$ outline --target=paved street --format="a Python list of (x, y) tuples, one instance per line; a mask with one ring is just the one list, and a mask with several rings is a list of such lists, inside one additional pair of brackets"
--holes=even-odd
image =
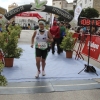
[[(41, 82), (33, 82), (13, 83), (9, 83), (7, 87), (1, 87), (0, 90), (0, 100), (100, 100), (100, 79), (95, 79), (93, 80), (78, 80), (70, 81), (49, 82), (45, 83)], [(19, 40), (19, 43), (22, 44), (30, 44), (31, 42), (31, 37), (33, 33), (33, 31), (23, 31)], [(97, 62), (91, 59), (90, 62), (90, 63), (99, 68), (100, 68), (100, 63)], [(84, 56), (84, 57), (87, 62), (87, 57)], [(35, 89), (35, 90), (33, 89), (34, 87)]]
[(52, 93), (54, 92), (50, 93), (44, 93), (30, 94), (26, 94), (12, 95), (0, 95), (0, 100), (100, 100), (100, 90), (82, 90), (80, 91), (72, 91), (62, 92), (58, 92)]

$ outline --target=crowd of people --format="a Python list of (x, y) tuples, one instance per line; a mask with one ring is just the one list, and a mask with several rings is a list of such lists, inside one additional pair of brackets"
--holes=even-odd
[(70, 28), (66, 22), (65, 24), (62, 20), (59, 24), (55, 21), (54, 20), (53, 24), (50, 29), (50, 33), (51, 33), (53, 37), (52, 50), (52, 54), (56, 53), (55, 52), (55, 44), (57, 44), (57, 53), (59, 54), (63, 52), (63, 51), (60, 47), (60, 45), (62, 41), (64, 36), (65, 36), (66, 32), (66, 28)]
[(10, 24), (13, 26), (15, 25), (15, 21), (11, 21), (13, 22), (11, 24), (9, 21), (5, 24), (4, 28), (6, 29), (4, 29), (2, 28), (2, 24), (0, 22), (0, 32), (3, 32), (5, 30), (8, 32), (9, 32), (8, 28)]
[(77, 28), (76, 26), (75, 30), (77, 33), (90, 34), (91, 33), (93, 35), (99, 35), (100, 37), (100, 28), (98, 27), (92, 27), (90, 30), (90, 26), (85, 27), (84, 25), (83, 27), (79, 27)]
[[(90, 27), (80, 27), (73, 29), (72, 29), (70, 24), (66, 22), (62, 21), (59, 23), (58, 23), (55, 21), (54, 21), (52, 26), (47, 30), (45, 26), (46, 26), (46, 20), (42, 19), (39, 19), (38, 23), (38, 27), (35, 27), (37, 28), (33, 30), (35, 30), (31, 40), (31, 47), (33, 48), (35, 44), (36, 59), (37, 73), (35, 77), (38, 78), (40, 74), (42, 72), (42, 77), (43, 76), (47, 75), (45, 74), (45, 70), (46, 60), (48, 54), (51, 48), (51, 50), (53, 55), (54, 55), (56, 50), (55, 49), (55, 45), (57, 45), (57, 51), (58, 55), (62, 53), (63, 51), (64, 50), (60, 48), (60, 45), (63, 39), (66, 34), (66, 30), (69, 29), (70, 29), (78, 33), (85, 34), (90, 34), (90, 32), (92, 32), (92, 34), (97, 35), (99, 35), (100, 37), (100, 31), (99, 27), (98, 30), (96, 27), (92, 27), (92, 28), (90, 31)], [(12, 23), (6, 23), (5, 28), (7, 29), (5, 30), (9, 32), (8, 28), (9, 24), (12, 24), (13, 27), (15, 24), (14, 20)], [(0, 32), (2, 32), (3, 31), (2, 26), (2, 24), (0, 24)], [(40, 67), (40, 66), (42, 62), (42, 70), (41, 72)], [(35, 38), (35, 42), (34, 44), (34, 40)]]

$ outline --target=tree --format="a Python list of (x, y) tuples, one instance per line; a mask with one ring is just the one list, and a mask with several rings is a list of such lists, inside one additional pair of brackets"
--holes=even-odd
[(74, 11), (72, 10), (67, 11), (74, 17)]
[(96, 9), (88, 7), (88, 8), (83, 9), (80, 15), (80, 17), (92, 18), (99, 17), (99, 13)]

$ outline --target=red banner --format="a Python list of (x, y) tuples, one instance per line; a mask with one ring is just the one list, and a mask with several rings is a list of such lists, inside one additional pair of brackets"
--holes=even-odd
[(78, 33), (74, 33), (73, 36), (74, 38), (78, 38), (79, 34)]
[(43, 18), (37, 13), (32, 13), (28, 12), (25, 12), (18, 14), (15, 16), (24, 17), (37, 17), (38, 19)]
[(90, 44), (90, 57), (96, 60), (98, 60), (100, 52), (100, 37), (98, 36), (92, 36), (91, 39), (91, 43), (90, 40), (90, 36), (88, 35), (83, 49), (82, 52), (84, 54), (88, 56), (89, 46), (89, 42)]

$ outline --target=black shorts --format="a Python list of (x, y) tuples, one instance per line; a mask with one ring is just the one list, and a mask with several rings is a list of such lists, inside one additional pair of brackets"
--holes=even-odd
[(46, 59), (46, 58), (48, 54), (48, 49), (43, 50), (36, 48), (36, 57), (42, 57), (42, 59)]

